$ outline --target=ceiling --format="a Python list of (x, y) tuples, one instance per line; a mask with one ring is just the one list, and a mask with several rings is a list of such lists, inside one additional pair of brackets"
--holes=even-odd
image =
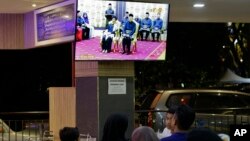
[[(0, 13), (26, 13), (42, 7), (43, 7), (56, 3), (63, 1), (65, 0), (0, 0)], [(32, 7), (32, 3), (33, 5), (34, 3), (38, 6), (34, 7)]]
[[(132, 1), (138, 1), (159, 2), (170, 3), (170, 16), (169, 18), (171, 22), (241, 22), (250, 23), (250, 0), (129, 0)], [(65, 0), (0, 0), (0, 13), (25, 13), (31, 11), (35, 9), (56, 3)], [(193, 4), (196, 2), (201, 2), (205, 4), (205, 8), (193, 8)], [(34, 3), (38, 4), (36, 8), (33, 8), (31, 5)]]

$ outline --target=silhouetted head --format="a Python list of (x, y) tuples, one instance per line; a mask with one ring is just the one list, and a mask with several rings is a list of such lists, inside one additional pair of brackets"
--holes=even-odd
[(173, 128), (177, 128), (179, 130), (188, 130), (190, 128), (194, 121), (195, 117), (195, 113), (192, 108), (187, 105), (181, 105), (179, 106), (178, 106), (173, 117), (171, 121), (171, 127)]
[(125, 133), (127, 129), (128, 125), (128, 117), (126, 115), (120, 114), (113, 114), (109, 116), (106, 121), (103, 129), (103, 133), (102, 140), (100, 141), (121, 141), (125, 140)]
[(63, 141), (78, 141), (79, 136), (79, 132), (77, 127), (73, 128), (74, 127), (65, 127), (59, 131), (60, 140)]

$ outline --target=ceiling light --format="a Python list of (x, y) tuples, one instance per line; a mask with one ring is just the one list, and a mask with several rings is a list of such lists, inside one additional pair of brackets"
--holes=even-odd
[(196, 3), (192, 6), (196, 8), (201, 8), (205, 6), (205, 4), (201, 3)]
[(32, 7), (36, 7), (37, 5), (36, 4), (32, 4)]

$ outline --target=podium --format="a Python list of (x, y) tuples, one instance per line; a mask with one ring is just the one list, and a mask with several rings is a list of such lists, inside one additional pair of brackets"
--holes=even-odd
[(76, 127), (76, 91), (75, 87), (51, 87), (47, 90), (49, 90), (49, 125), (50, 129), (49, 130), (53, 132), (54, 140), (55, 141), (60, 141), (59, 134), (59, 130), (66, 126), (71, 127)]

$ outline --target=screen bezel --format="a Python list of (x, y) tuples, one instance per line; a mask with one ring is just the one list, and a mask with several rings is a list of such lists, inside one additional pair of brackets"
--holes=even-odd
[[(75, 36), (75, 61), (164, 61), (166, 60), (167, 50), (168, 33), (169, 20), (170, 14), (170, 3), (166, 2), (156, 2), (152, 1), (138, 0), (127, 0), (123, 1), (119, 0), (95, 0), (98, 1), (108, 1), (125, 2), (132, 2), (143, 3), (160, 4), (166, 4), (168, 8), (167, 9), (167, 14), (166, 14), (167, 16), (166, 21), (167, 19), (166, 23), (167, 25), (165, 31), (166, 29), (166, 41), (165, 41), (166, 43), (164, 59), (154, 59), (156, 60), (150, 59), (139, 59), (141, 60), (133, 59), (127, 59), (123, 60), (119, 59), (103, 59), (105, 60), (97, 59), (77, 59), (76, 56), (76, 42), (77, 44), (76, 37), (76, 33)], [(76, 12), (78, 9), (78, 1), (80, 0), (76, 0)], [(76, 21), (77, 19), (77, 14), (76, 16)]]

